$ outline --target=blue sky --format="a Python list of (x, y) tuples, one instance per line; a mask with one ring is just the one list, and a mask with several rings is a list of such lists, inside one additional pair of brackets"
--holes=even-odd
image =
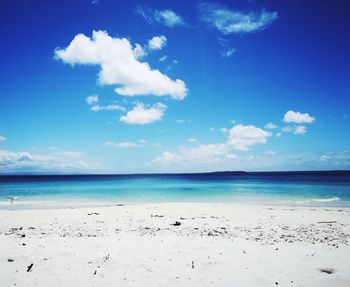
[(128, 173), (151, 172), (189, 172), (223, 170), (301, 170), (350, 169), (350, 31), (350, 3), (346, 1), (183, 1), (19, 1), (4, 0), (0, 3), (2, 43), (0, 49), (2, 60), (0, 67), (1, 78), (0, 119), (0, 173)]

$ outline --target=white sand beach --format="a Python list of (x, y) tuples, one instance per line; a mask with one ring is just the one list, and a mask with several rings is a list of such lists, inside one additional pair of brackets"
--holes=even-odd
[(121, 206), (31, 210), (0, 210), (0, 286), (82, 286), (278, 286), (350, 286), (350, 208), (300, 207), (293, 207), (203, 203), (160, 203), (158, 204), (126, 205)]

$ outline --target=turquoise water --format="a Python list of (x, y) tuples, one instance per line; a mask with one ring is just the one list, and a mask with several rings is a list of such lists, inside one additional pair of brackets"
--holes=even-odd
[[(232, 173), (197, 174), (167, 175), (157, 175), (73, 176), (18, 176), (14, 177), (6, 176), (0, 177), (0, 208), (43, 207), (65, 205), (71, 206), (88, 205), (124, 204), (158, 202), (231, 202), (255, 204), (305, 205), (310, 206), (350, 206), (350, 173), (332, 173), (244, 173), (240, 174)], [(12, 207), (6, 198), (7, 196), (18, 197)]]

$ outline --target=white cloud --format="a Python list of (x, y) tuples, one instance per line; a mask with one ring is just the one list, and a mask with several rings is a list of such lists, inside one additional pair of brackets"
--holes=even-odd
[(97, 95), (93, 95), (86, 97), (86, 102), (90, 105), (97, 103), (98, 103), (99, 100)]
[(297, 135), (301, 135), (306, 133), (307, 132), (307, 128), (305, 126), (301, 125), (297, 125), (295, 126), (286, 126), (281, 129), (282, 132), (287, 133), (293, 133)]
[(176, 121), (175, 119), (175, 124), (182, 124), (191, 123), (192, 122), (191, 119), (177, 119)]
[(250, 146), (257, 144), (262, 144), (266, 143), (267, 139), (272, 134), (261, 129), (251, 125), (249, 126), (237, 125), (230, 129), (229, 132), (227, 143), (203, 144), (199, 144), (196, 139), (192, 138), (187, 141), (198, 144), (195, 146), (179, 146), (177, 152), (171, 152), (167, 151), (153, 159), (152, 163), (159, 163), (165, 165), (169, 165), (174, 163), (179, 164), (189, 163), (192, 164), (206, 164), (218, 162), (222, 162), (226, 160), (236, 160), (239, 158), (234, 154), (231, 153), (232, 149), (243, 150), (248, 150)]
[(305, 134), (307, 130), (305, 126), (299, 125), (295, 127), (294, 132), (295, 134), (300, 135)]
[(143, 103), (137, 103), (134, 108), (125, 115), (120, 117), (120, 121), (129, 124), (140, 124), (140, 125), (153, 123), (153, 122), (157, 121), (161, 121), (165, 111), (167, 108), (167, 106), (161, 103), (158, 103), (154, 105), (149, 108), (145, 108)]
[[(277, 160), (283, 156), (270, 149), (258, 155), (250, 155), (239, 157), (232, 152), (236, 150), (246, 151), (255, 145), (267, 143), (268, 138), (272, 136), (272, 133), (252, 125), (235, 124), (230, 130), (229, 128), (226, 142), (211, 144), (200, 144), (195, 138), (191, 138), (186, 141), (197, 145), (179, 146), (176, 151), (165, 151), (153, 159), (151, 163), (170, 166), (186, 168), (190, 166), (193, 168), (202, 166), (200, 164), (209, 164), (213, 168), (232, 168), (233, 163), (235, 168), (271, 168), (275, 166), (284, 166), (288, 163), (281, 163)], [(304, 126), (288, 126), (281, 129), (298, 134), (302, 134), (306, 131)], [(266, 127), (275, 128), (277, 127), (270, 123)], [(280, 137), (283, 132), (279, 132), (274, 136)], [(227, 130), (223, 127), (220, 131), (224, 132)], [(213, 127), (209, 130), (215, 130)]]
[(147, 143), (140, 140), (141, 141), (135, 142), (120, 142), (108, 141), (103, 144), (105, 146), (113, 147), (124, 148), (132, 148), (145, 147), (143, 146)]
[(167, 38), (163, 35), (158, 35), (160, 36), (155, 36), (148, 41), (148, 46), (150, 50), (160, 50), (165, 46), (167, 42)]
[(311, 170), (348, 169), (350, 168), (350, 150), (336, 151), (331, 151), (324, 153), (281, 154), (271, 150), (269, 150), (260, 154), (248, 154), (244, 156), (237, 156), (229, 152), (221, 156), (213, 156), (207, 161), (200, 157), (188, 157), (191, 159), (187, 160), (188, 155), (179, 150), (176, 152), (170, 152), (168, 151), (163, 153), (151, 162), (155, 165), (162, 165), (167, 167), (167, 171), (171, 169), (177, 171), (185, 170), (189, 171), (198, 170), (204, 170), (208, 171), (219, 170), (303, 170), (307, 169)]
[(276, 154), (277, 153), (273, 150), (268, 150), (263, 153), (265, 155), (271, 156)]
[(160, 63), (161, 62), (165, 61), (165, 60), (169, 57), (165, 55), (165, 56), (159, 58)]
[(187, 94), (187, 90), (184, 82), (178, 79), (174, 80), (170, 79), (167, 75), (163, 74), (158, 70), (152, 70), (148, 63), (138, 61), (134, 54), (134, 50), (128, 39), (122, 38), (115, 38), (111, 37), (104, 31), (93, 31), (91, 39), (83, 34), (76, 35), (69, 45), (69, 46), (63, 49), (56, 49), (55, 54), (56, 59), (61, 59), (64, 63), (68, 63), (72, 65), (78, 64), (85, 65), (100, 65), (99, 78), (99, 83), (106, 85), (116, 85), (116, 93), (126, 96), (138, 96), (142, 95), (167, 96), (180, 100), (184, 99)]
[(281, 131), (285, 133), (290, 132), (294, 131), (292, 130), (294, 129), (290, 126), (286, 126), (282, 128), (281, 127)]
[(177, 163), (181, 161), (181, 157), (174, 153), (172, 153), (167, 151), (165, 152), (164, 152), (159, 156), (152, 160), (153, 163), (156, 163), (165, 164), (165, 165), (173, 163)]
[(95, 112), (103, 110), (110, 110), (108, 111), (115, 110), (124, 111), (125, 109), (125, 108), (119, 105), (113, 104), (102, 106), (97, 103), (99, 103), (99, 99), (97, 95), (94, 95), (86, 97), (86, 101), (91, 107), (90, 109)]
[(316, 119), (312, 116), (311, 116), (307, 113), (305, 113), (295, 112), (291, 110), (285, 113), (283, 121), (287, 123), (294, 123), (298, 124), (305, 123), (311, 123)]
[(190, 138), (186, 140), (188, 141), (188, 142), (196, 144), (198, 143), (198, 140), (195, 138)]
[(342, 167), (341, 166), (346, 167), (346, 169), (349, 169), (350, 165), (350, 151), (346, 150), (342, 150), (344, 151), (330, 151), (323, 154), (319, 156), (319, 158), (320, 162), (324, 162), (326, 164), (326, 168), (329, 168), (330, 165), (338, 167)]
[(185, 24), (181, 16), (178, 15), (173, 11), (169, 9), (163, 10), (153, 10), (147, 7), (139, 6), (138, 6), (136, 10), (136, 12), (142, 16), (148, 24), (159, 23), (169, 27), (172, 28), (176, 26), (184, 26)]
[(226, 133), (230, 130), (229, 129), (225, 127), (221, 127), (223, 128), (220, 128), (220, 130), (222, 133)]
[(52, 155), (61, 157), (76, 158), (74, 159), (81, 158), (83, 157), (83, 153), (74, 151), (58, 150), (54, 152), (53, 151)]
[(227, 154), (226, 157), (227, 159), (232, 160), (237, 160), (238, 159), (237, 155), (233, 154)]
[(164, 10), (159, 10), (161, 11), (155, 10), (154, 13), (154, 17), (157, 22), (162, 23), (167, 26), (170, 27), (181, 26), (185, 25), (184, 21), (183, 21), (182, 17), (176, 14), (172, 10), (168, 9)]
[(228, 48), (230, 49), (225, 49), (221, 50), (221, 55), (226, 58), (228, 58), (232, 56), (236, 51), (234, 48)]
[(6, 137), (0, 135), (0, 142), (7, 140), (6, 139)]
[(231, 34), (238, 34), (254, 32), (259, 31), (264, 29), (274, 22), (278, 17), (278, 12), (265, 12), (267, 11), (245, 13), (238, 11), (230, 10), (225, 7), (220, 5), (210, 4), (206, 3), (200, 5), (200, 19), (205, 23), (221, 32), (221, 33), (226, 35)]
[(270, 122), (268, 123), (263, 127), (266, 129), (277, 129), (278, 127), (278, 126)]
[(134, 48), (133, 51), (134, 57), (139, 60), (146, 56), (147, 54), (147, 52), (140, 44), (136, 43)]
[(221, 160), (223, 156), (225, 157), (229, 150), (229, 148), (226, 144), (218, 143), (220, 144), (215, 144), (199, 145), (195, 147), (189, 147), (183, 146), (179, 147), (177, 153), (168, 152), (168, 151), (164, 152), (159, 156), (152, 160), (153, 163), (159, 163), (165, 165), (167, 165), (175, 163), (198, 162), (206, 164), (219, 161)]
[(25, 151), (21, 152), (15, 152), (3, 150), (0, 150), (0, 171), (8, 173), (13, 172), (64, 172), (91, 171), (95, 171), (101, 168), (101, 165), (95, 161), (89, 160), (85, 160), (82, 153), (69, 151), (55, 151), (54, 153), (46, 155), (37, 155)]
[(101, 106), (99, 105), (95, 105), (90, 108), (91, 110), (97, 112), (97, 111), (106, 110), (110, 110), (108, 111), (114, 110), (125, 111), (125, 108), (119, 105), (114, 104), (110, 104), (110, 105)]
[(180, 148), (180, 152), (189, 160), (200, 160), (205, 162), (209, 162), (213, 160), (215, 158), (219, 156), (225, 155), (229, 151), (229, 147), (225, 144), (220, 143), (216, 144), (212, 144), (200, 145), (196, 147), (182, 147)]
[(235, 125), (229, 132), (228, 144), (234, 148), (238, 150), (249, 150), (249, 147), (256, 144), (264, 144), (267, 142), (267, 138), (271, 136), (271, 133), (265, 131), (252, 125), (245, 126), (241, 125)]
[(174, 59), (175, 60), (172, 60), (170, 64), (166, 67), (166, 71), (168, 71), (172, 69), (174, 65), (178, 64), (178, 61)]

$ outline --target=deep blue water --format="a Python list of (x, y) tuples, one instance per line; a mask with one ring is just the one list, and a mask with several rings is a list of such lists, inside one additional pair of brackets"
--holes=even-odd
[(72, 206), (82, 204), (104, 204), (187, 201), (198, 202), (228, 202), (293, 205), (324, 206), (350, 206), (350, 171), (334, 172), (293, 172), (255, 173), (231, 172), (192, 174), (160, 174), (138, 175), (94, 175), (12, 176), (0, 176), (0, 208), (6, 208), (10, 206), (6, 196), (17, 196), (14, 206), (37, 207), (45, 207), (49, 205), (67, 204)]

